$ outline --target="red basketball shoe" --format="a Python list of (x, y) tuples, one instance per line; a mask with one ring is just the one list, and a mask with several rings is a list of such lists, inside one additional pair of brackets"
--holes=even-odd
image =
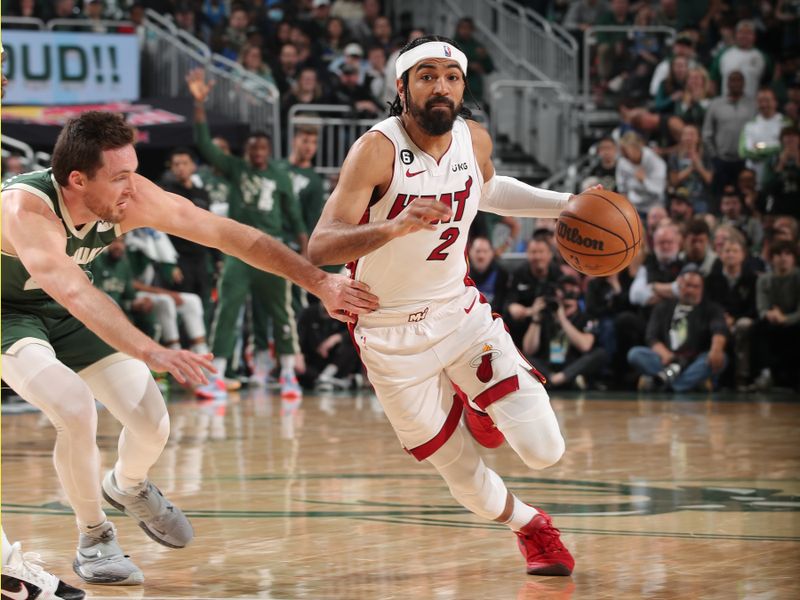
[(560, 540), (559, 530), (552, 526), (552, 518), (540, 509), (536, 509), (539, 513), (517, 533), (518, 539), (518, 546), (526, 561), (527, 573), (531, 575), (554, 576), (569, 576), (572, 572), (574, 565), (574, 559)]

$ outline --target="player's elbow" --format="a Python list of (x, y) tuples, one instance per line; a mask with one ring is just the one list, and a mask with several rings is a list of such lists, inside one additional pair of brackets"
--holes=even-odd
[(321, 266), (326, 264), (327, 246), (323, 235), (318, 235), (316, 230), (309, 239), (307, 248), (309, 261), (315, 266)]

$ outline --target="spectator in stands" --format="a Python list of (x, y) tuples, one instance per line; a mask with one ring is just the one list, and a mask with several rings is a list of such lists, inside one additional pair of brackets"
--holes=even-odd
[(640, 136), (630, 131), (623, 135), (620, 141), (621, 156), (617, 162), (616, 179), (616, 185), (618, 193), (625, 194), (643, 218), (649, 209), (663, 201), (666, 184), (667, 171), (665, 162), (651, 149), (644, 144)]
[(674, 110), (675, 116), (680, 117), (686, 125), (693, 125), (700, 129), (703, 125), (706, 111), (711, 102), (713, 86), (706, 70), (701, 66), (690, 68), (687, 78), (686, 86), (680, 99), (675, 105)]
[(689, 68), (689, 62), (687, 58), (681, 56), (677, 56), (672, 59), (667, 77), (661, 83), (655, 98), (655, 108), (657, 112), (666, 113), (674, 113), (676, 105), (681, 101), (686, 90), (686, 85), (688, 80)]
[(125, 236), (120, 236), (113, 240), (106, 251), (102, 253), (91, 263), (90, 267), (94, 286), (108, 294), (139, 328), (149, 335), (153, 335), (155, 322), (153, 315), (153, 300), (146, 296), (137, 296), (136, 291), (133, 286), (134, 278), (132, 269), (126, 255), (125, 244)]
[(514, 270), (509, 288), (507, 312), (510, 318), (508, 321), (512, 335), (520, 347), (522, 338), (527, 329), (533, 312), (532, 306), (537, 297), (548, 295), (554, 296), (556, 284), (561, 275), (560, 271), (553, 261), (554, 256), (552, 247), (548, 242), (540, 239), (531, 239), (528, 243), (526, 254), (527, 263)]
[(622, 121), (621, 131), (626, 132), (631, 129), (639, 133), (643, 138), (649, 142), (653, 150), (660, 156), (664, 156), (678, 144), (684, 124), (681, 118), (673, 115), (655, 113), (643, 108), (629, 108), (623, 103), (619, 108)]
[(226, 0), (202, 0), (202, 18), (205, 26), (212, 30), (222, 30), (227, 22), (230, 5)]
[(696, 266), (688, 263), (681, 271), (677, 280), (678, 293), (676, 298), (670, 299), (656, 306), (648, 322), (646, 336), (647, 346), (634, 347), (628, 353), (628, 360), (631, 366), (641, 373), (638, 388), (642, 391), (653, 389), (655, 381), (664, 388), (679, 392), (690, 392), (704, 383), (710, 391), (709, 379), (723, 370), (727, 362), (725, 351), (728, 332), (723, 312), (719, 306), (703, 299), (704, 280)]
[(332, 93), (332, 100), (333, 104), (350, 105), (359, 116), (368, 117), (377, 117), (381, 112), (376, 101), (372, 96), (370, 92), (369, 87), (363, 84), (359, 85), (360, 71), (354, 65), (347, 63), (342, 66), (338, 80), (338, 85), (335, 86)]
[[(373, 34), (373, 27), (375, 22), (381, 15), (381, 5), (379, 0), (362, 0), (361, 5), (361, 18), (347, 20), (349, 28), (352, 38), (363, 46), (368, 44)], [(342, 0), (337, 0), (334, 10), (334, 14), (339, 5), (343, 4)]]
[(598, 21), (599, 17), (608, 10), (608, 6), (605, 0), (577, 0), (570, 2), (562, 23), (563, 27), (571, 32), (580, 43), (583, 32)]
[[(396, 80), (395, 65), (400, 52), (401, 47), (399, 47), (388, 56), (385, 69), (385, 80), (386, 86), (382, 97), (383, 103), (392, 103), (397, 95)], [(425, 35), (424, 29), (420, 28), (413, 28), (409, 33), (406, 43), (409, 43), (416, 39)], [(382, 98), (378, 97), (379, 101)]]
[(2, 159), (2, 179), (5, 180), (16, 175), (29, 171), (30, 169), (26, 163), (25, 159), (20, 155), (10, 154), (9, 156)]
[(497, 259), (491, 240), (483, 235), (472, 238), (469, 249), (469, 276), (475, 283), (477, 287), (492, 307), (493, 311), (502, 314), (504, 310), (510, 281), (508, 272)]
[(644, 248), (654, 248), (654, 234), (661, 222), (668, 218), (668, 213), (664, 206), (660, 205), (656, 205), (648, 212), (645, 221), (646, 225), (646, 229), (645, 233), (646, 241)]
[(312, 38), (317, 42), (317, 46), (320, 46), (319, 42), (326, 36), (331, 12), (331, 4), (330, 0), (312, 0), (310, 17), (308, 25), (308, 31)]
[(679, 188), (670, 191), (668, 195), (668, 203), (667, 212), (669, 219), (674, 223), (680, 226), (684, 225), (693, 219), (695, 215), (693, 204), (689, 199), (685, 188)]
[[(727, 93), (712, 100), (705, 115), (702, 134), (704, 144), (711, 154), (714, 176), (713, 186), (715, 193), (720, 193), (726, 184), (735, 183), (737, 175), (745, 165), (738, 152), (739, 138), (743, 126), (751, 119), (755, 112), (755, 103), (743, 95), (744, 85), (744, 77), (740, 71), (733, 71), (727, 75)], [(716, 205), (712, 209), (716, 213)]]
[[(627, 42), (627, 36), (625, 32), (599, 32), (597, 36), (597, 73), (603, 87), (615, 76), (620, 74), (626, 62)], [(629, 12), (629, 0), (611, 0), (609, 10), (601, 14), (594, 24), (598, 26), (620, 26), (625, 27), (633, 25), (633, 20)]]
[[(170, 235), (170, 240), (178, 253), (177, 264), (180, 273), (171, 287), (180, 292), (195, 294), (201, 299), (205, 315), (211, 308), (211, 276), (212, 272), (211, 253), (208, 247)], [(168, 182), (163, 182), (162, 187), (166, 190), (189, 199), (195, 205), (207, 211), (210, 207), (210, 199), (208, 193), (197, 180), (195, 176), (197, 169), (195, 157), (188, 148), (180, 147), (170, 152), (169, 165), (173, 180)]]
[(696, 217), (687, 223), (685, 234), (683, 251), (679, 255), (679, 259), (686, 263), (691, 263), (695, 265), (700, 273), (705, 277), (709, 275), (716, 260), (717, 256), (711, 247), (710, 238), (710, 228), (706, 221), (701, 217)]
[(756, 216), (760, 214), (760, 210), (758, 204), (760, 194), (757, 188), (756, 175), (752, 169), (744, 168), (739, 173), (736, 180), (736, 187), (742, 195), (746, 211)]
[(377, 100), (379, 105), (386, 86), (385, 76), (386, 62), (386, 54), (383, 48), (379, 46), (370, 46), (367, 50), (367, 63), (364, 71), (365, 77), (365, 81), (369, 88), (372, 97)]
[(484, 78), (494, 71), (494, 63), (486, 48), (474, 37), (475, 27), (474, 20), (470, 17), (463, 17), (457, 22), (454, 40), (465, 54), (468, 60), (469, 68), (466, 75), (466, 84), (475, 100), (485, 109), (487, 100), (484, 93)]
[(757, 91), (767, 75), (768, 60), (761, 50), (755, 47), (756, 29), (753, 21), (744, 19), (738, 22), (735, 29), (735, 45), (726, 49), (717, 56), (712, 67), (712, 76), (722, 87), (722, 96), (730, 95), (730, 75), (736, 72), (740, 73), (743, 78), (742, 94), (751, 100), (755, 99)]
[(758, 280), (756, 302), (759, 319), (754, 329), (754, 366), (760, 371), (755, 383), (759, 389), (768, 389), (774, 381), (779, 384), (796, 386), (798, 382), (798, 371), (796, 361), (797, 342), (800, 337), (800, 270), (797, 266), (797, 246), (795, 241), (781, 240), (774, 243), (770, 249), (770, 260), (772, 272), (761, 275)]
[[(83, 19), (84, 17), (79, 6), (77, 4), (76, 0), (55, 0), (51, 6), (51, 13), (49, 16), (50, 19)], [(58, 30), (64, 30), (61, 26)]]
[(235, 61), (238, 57), (242, 49), (247, 42), (247, 32), (249, 25), (249, 15), (245, 7), (241, 5), (235, 5), (231, 9), (227, 27), (224, 34), (223, 39), (224, 48), (221, 53), (228, 58)]
[(342, 323), (331, 318), (326, 312), (322, 304), (318, 302), (310, 305), (300, 314), (297, 327), (301, 350), (305, 358), (306, 369), (301, 378), (302, 386), (319, 390), (348, 389), (358, 386), (358, 382), (362, 381), (360, 360), (354, 346), (350, 341), (346, 326)]
[(290, 43), (286, 43), (280, 49), (278, 63), (272, 68), (273, 76), (281, 94), (287, 93), (299, 74), (298, 67), (298, 50), (294, 44)]
[(800, 196), (798, 192), (800, 188), (800, 130), (795, 126), (783, 128), (780, 137), (781, 146), (779, 154), (773, 156), (767, 165), (764, 184), (764, 193), (765, 203), (760, 207), (762, 214), (773, 215), (788, 215), (800, 220)]
[[(620, 357), (624, 362), (628, 347), (624, 349), (626, 354), (618, 353), (618, 321), (621, 315), (625, 315), (629, 323), (633, 309), (629, 299), (629, 292), (633, 279), (631, 275), (631, 269), (625, 269), (621, 272), (607, 277), (591, 277), (588, 283), (586, 295), (586, 313), (588, 318), (597, 321), (597, 327), (595, 333), (597, 340), (597, 346), (604, 348), (613, 366), (613, 373), (620, 373), (625, 364), (619, 364)], [(623, 326), (626, 321), (619, 321)]]
[[(175, 8), (174, 15), (175, 25), (180, 29), (196, 37), (200, 37), (200, 27), (194, 5), (189, 2), (179, 2)], [(235, 59), (235, 55), (229, 57)]]
[(308, 67), (301, 70), (296, 80), (291, 86), (289, 92), (282, 97), (282, 113), (283, 111), (282, 123), (288, 123), (288, 113), (290, 108), (297, 104), (323, 104), (327, 102), (327, 98), (324, 95), (322, 86), (319, 81), (317, 71), (312, 68)]
[(741, 131), (739, 143), (739, 157), (746, 159), (746, 166), (755, 171), (757, 180), (757, 187), (762, 188), (765, 167), (770, 157), (780, 152), (781, 148), (780, 135), (783, 128), (792, 125), (782, 114), (777, 111), (777, 99), (773, 90), (765, 87), (759, 90), (756, 97), (757, 111), (756, 117), (746, 123)]
[(710, 274), (706, 277), (705, 290), (706, 297), (723, 308), (727, 326), (733, 337), (733, 355), (735, 359), (735, 384), (741, 391), (750, 381), (750, 352), (752, 328), (756, 317), (756, 273), (747, 267), (745, 260), (748, 254), (747, 248), (743, 235), (736, 234), (724, 244), (720, 256)]
[(264, 62), (261, 48), (255, 44), (246, 43), (242, 48), (239, 57), (239, 62), (245, 70), (257, 76), (270, 83), (275, 83), (271, 70), (268, 65)]
[(15, 0), (10, 3), (8, 10), (8, 16), (15, 16), (44, 19), (44, 14), (36, 0)]
[(682, 243), (682, 235), (677, 225), (669, 220), (659, 225), (654, 234), (654, 242), (652, 252), (646, 256), (643, 263), (637, 271), (630, 289), (630, 301), (633, 306), (648, 307), (666, 299), (675, 299), (677, 290), (676, 278), (685, 263), (679, 256)]
[[(605, 190), (617, 191), (616, 176), (618, 153), (617, 145), (612, 137), (607, 136), (600, 139), (596, 144), (596, 161), (585, 176), (595, 178), (595, 183), (602, 185)], [(589, 189), (585, 182), (580, 189)]]
[(587, 378), (599, 374), (608, 362), (608, 356), (604, 348), (595, 345), (596, 321), (590, 319), (581, 309), (579, 303), (581, 293), (579, 281), (575, 277), (563, 276), (552, 294), (535, 298), (530, 309), (530, 322), (523, 338), (522, 349), (525, 355), (534, 362), (553, 388), (574, 384), (580, 389), (587, 389)]
[(720, 224), (729, 225), (735, 228), (743, 234), (749, 248), (756, 250), (762, 247), (763, 235), (763, 228), (760, 220), (744, 213), (744, 204), (742, 196), (735, 186), (729, 185), (724, 188), (721, 200), (720, 207), (721, 213)]
[(113, 32), (113, 28), (110, 28), (100, 22), (106, 18), (105, 13), (105, 5), (103, 0), (90, 0), (84, 3), (85, 18), (93, 24), (86, 30), (95, 33), (102, 33)]
[(345, 47), (341, 56), (330, 63), (329, 70), (338, 77), (341, 73), (341, 68), (346, 64), (351, 65), (357, 68), (360, 76), (358, 81), (359, 85), (364, 84), (365, 70), (364, 52), (362, 47), (358, 43), (351, 42)]
[(344, 48), (351, 42), (343, 20), (337, 17), (332, 17), (327, 21), (325, 35), (321, 45), (321, 57), (324, 62), (330, 65), (333, 60), (343, 56)]
[(659, 62), (654, 71), (650, 81), (649, 90), (650, 96), (654, 97), (657, 95), (661, 85), (667, 78), (670, 71), (672, 61), (679, 57), (686, 59), (691, 69), (696, 66), (695, 54), (695, 47), (693, 41), (688, 36), (680, 36), (675, 41), (672, 48), (672, 56), (666, 58)]
[(385, 54), (393, 50), (394, 40), (391, 23), (387, 17), (383, 16), (379, 16), (374, 20), (372, 31), (372, 35), (366, 42), (365, 47), (378, 46), (383, 49)]
[(670, 186), (674, 188), (682, 187), (686, 189), (688, 199), (691, 203), (695, 213), (708, 213), (711, 202), (711, 185), (713, 178), (711, 161), (705, 156), (699, 130), (695, 125), (685, 125), (682, 131), (679, 145), (668, 157), (668, 174)]

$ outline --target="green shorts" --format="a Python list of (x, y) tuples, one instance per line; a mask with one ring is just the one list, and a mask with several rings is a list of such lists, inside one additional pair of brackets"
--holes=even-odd
[(2, 353), (13, 355), (26, 345), (32, 343), (40, 343), (52, 347), (58, 359), (68, 367), (77, 372), (118, 351), (102, 340), (77, 319), (68, 313), (58, 316), (45, 316), (15, 311), (4, 307), (2, 314)]

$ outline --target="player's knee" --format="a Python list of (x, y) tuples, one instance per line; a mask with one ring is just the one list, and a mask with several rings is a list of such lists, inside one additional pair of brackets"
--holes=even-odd
[(58, 391), (63, 400), (51, 404), (50, 414), (55, 416), (51, 419), (58, 430), (66, 430), (72, 436), (88, 435), (95, 436), (97, 421), (97, 412), (94, 397), (89, 388), (81, 380), (66, 388)]
[(546, 439), (539, 439), (537, 443), (526, 444), (517, 449), (517, 453), (523, 461), (529, 468), (539, 470), (549, 467), (557, 463), (563, 455), (565, 450), (565, 443), (563, 438), (559, 433), (546, 436)]

